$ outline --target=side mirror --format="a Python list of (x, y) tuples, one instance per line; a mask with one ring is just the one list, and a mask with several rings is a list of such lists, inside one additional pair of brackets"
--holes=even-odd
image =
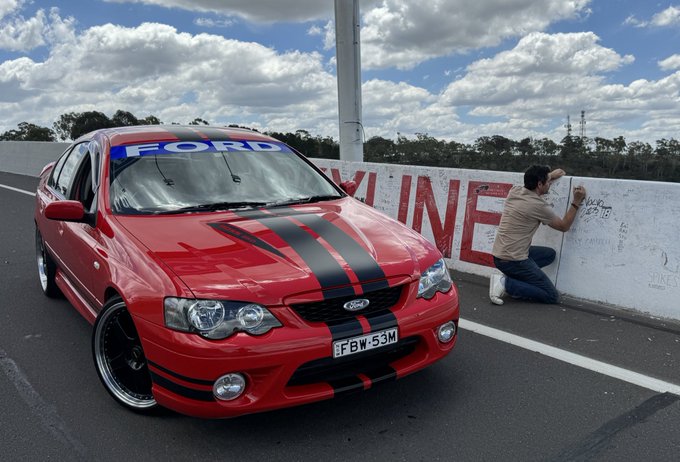
[(45, 217), (52, 220), (67, 221), (71, 221), (78, 222), (83, 221), (85, 213), (83, 205), (81, 202), (73, 200), (65, 200), (61, 201), (55, 201), (48, 204), (44, 211)]
[(357, 189), (357, 185), (355, 181), (352, 180), (348, 180), (343, 182), (340, 184), (341, 189), (347, 193), (348, 195), (353, 197)]

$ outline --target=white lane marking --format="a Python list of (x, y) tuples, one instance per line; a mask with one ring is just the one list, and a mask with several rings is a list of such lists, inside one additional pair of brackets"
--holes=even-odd
[(26, 191), (21, 189), (15, 188), (7, 185), (1, 184), (0, 183), (0, 188), (4, 188), (9, 190), (21, 193), (28, 195), (34, 196), (37, 194), (34, 192)]
[(459, 324), (460, 328), (507, 343), (586, 369), (636, 385), (651, 390), (661, 393), (671, 393), (680, 396), (680, 385), (664, 381), (629, 370), (599, 361), (554, 347), (471, 321), (460, 319)]
[(71, 435), (66, 425), (53, 407), (44, 401), (30, 383), (14, 361), (8, 357), (5, 351), (0, 348), (0, 369), (10, 380), (23, 400), (37, 417), (41, 420), (42, 426), (58, 440), (70, 447), (87, 460), (88, 456), (87, 449), (77, 440)]

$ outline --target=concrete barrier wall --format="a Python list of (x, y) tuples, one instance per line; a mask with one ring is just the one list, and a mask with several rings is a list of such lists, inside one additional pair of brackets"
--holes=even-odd
[[(534, 244), (550, 246), (558, 251), (556, 261), (545, 270), (560, 291), (574, 297), (618, 306), (666, 318), (680, 319), (680, 240), (677, 236), (680, 223), (680, 184), (591, 178), (563, 177), (553, 186), (547, 198), (558, 215), (563, 216), (570, 203), (572, 186), (583, 184), (589, 193), (570, 231), (562, 233), (542, 225), (534, 238)], [(419, 231), (437, 245), (453, 269), (489, 277), (493, 267), (490, 253), (508, 189), (514, 184), (521, 184), (523, 175), (518, 173), (432, 168), (313, 159), (336, 182), (352, 179), (360, 186), (354, 196)]]
[[(588, 196), (571, 230), (564, 234), (542, 225), (534, 238), (534, 244), (550, 246), (558, 251), (556, 261), (545, 270), (561, 292), (583, 299), (610, 304), (666, 318), (680, 319), (680, 240), (677, 235), (680, 224), (680, 184), (589, 178), (564, 177), (553, 186), (547, 198), (558, 215), (563, 215), (568, 207), (572, 185), (582, 184), (588, 189)], [(311, 159), (337, 183), (351, 178), (360, 186), (354, 196), (418, 231), (437, 245), (453, 269), (488, 277), (493, 270), (490, 253), (508, 189), (514, 184), (522, 184), (522, 174), (501, 172), (435, 168)], [(26, 142), (0, 142), (0, 171), (37, 176), (44, 165), (58, 157), (69, 144), (65, 143)]]
[(38, 176), (43, 167), (50, 162), (57, 159), (62, 152), (69, 146), (69, 143), (39, 142), (35, 141), (0, 141), (0, 171), (27, 175)]

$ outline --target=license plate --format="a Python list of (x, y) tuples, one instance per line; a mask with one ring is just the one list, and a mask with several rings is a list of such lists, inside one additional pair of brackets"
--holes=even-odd
[(398, 331), (396, 327), (390, 329), (363, 335), (333, 342), (333, 357), (336, 358), (350, 355), (370, 350), (398, 342)]

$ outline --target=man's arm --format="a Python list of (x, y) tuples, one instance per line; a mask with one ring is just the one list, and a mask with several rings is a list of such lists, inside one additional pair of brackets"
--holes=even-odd
[(576, 186), (573, 190), (573, 199), (563, 218), (555, 217), (549, 224), (550, 227), (559, 231), (565, 232), (569, 230), (573, 223), (579, 208), (586, 196), (586, 189), (582, 186)]

